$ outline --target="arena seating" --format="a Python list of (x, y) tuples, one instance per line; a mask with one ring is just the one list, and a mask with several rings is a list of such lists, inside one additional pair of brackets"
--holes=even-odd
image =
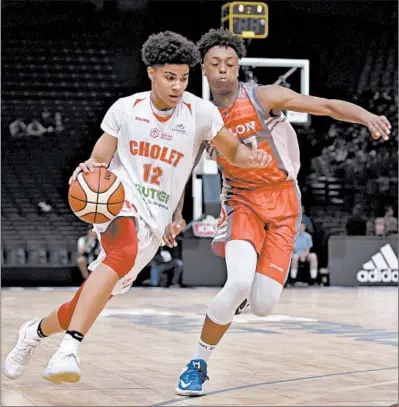
[[(394, 38), (390, 38), (388, 31), (381, 30), (379, 37), (375, 38), (366, 59), (363, 71), (359, 78), (358, 87), (359, 93), (370, 91), (375, 92), (392, 87), (395, 87), (397, 92), (398, 75), (397, 64), (398, 55), (396, 46), (397, 42)], [(377, 53), (374, 52), (378, 49)]]
[[(321, 224), (328, 234), (342, 234), (346, 232), (344, 226), (355, 203), (362, 203), (368, 217), (375, 217), (378, 212), (381, 216), (384, 205), (392, 205), (397, 208), (398, 178), (397, 174), (398, 156), (398, 118), (397, 114), (398, 104), (398, 90), (397, 49), (394, 45), (397, 40), (387, 37), (386, 33), (381, 32), (380, 37), (375, 39), (376, 46), (371, 46), (357, 85), (357, 92), (351, 101), (357, 103), (375, 113), (385, 115), (392, 124), (392, 130), (389, 142), (384, 143), (371, 140), (368, 132), (362, 131), (362, 126), (351, 126), (346, 123), (335, 122), (323, 137), (319, 137), (318, 151), (325, 151), (324, 160), (327, 164), (324, 168), (325, 174), (319, 171), (323, 168), (313, 166), (307, 177), (304, 187), (307, 191), (308, 201), (312, 202), (310, 212), (313, 219)], [(347, 158), (342, 161), (335, 160), (338, 147), (348, 152)], [(360, 151), (364, 153), (363, 157), (356, 152)], [(330, 208), (324, 212), (323, 208)], [(376, 53), (372, 52), (377, 49)]]
[[(72, 214), (67, 204), (67, 182), (69, 173), (78, 162), (92, 135), (91, 127), (99, 120), (111, 103), (126, 92), (112, 66), (112, 55), (107, 46), (92, 39), (85, 39), (84, 43), (73, 40), (47, 40), (36, 38), (15, 39), (12, 35), (4, 35), (2, 43), (2, 205), (2, 264), (6, 266), (43, 265), (62, 266), (75, 264), (76, 239), (86, 231), (86, 225)], [(340, 234), (345, 232), (344, 226), (355, 201), (369, 202), (371, 197), (378, 197), (382, 194), (389, 199), (397, 200), (397, 174), (375, 173), (369, 186), (347, 180), (340, 164), (331, 163), (333, 171), (330, 175), (320, 174), (312, 170), (302, 186), (306, 193), (310, 216), (325, 229), (327, 234)], [(378, 113), (385, 114), (392, 120), (394, 131), (389, 145), (392, 168), (397, 166), (397, 96), (388, 96), (397, 94), (396, 48), (381, 46), (376, 54), (370, 53), (357, 83), (358, 92), (356, 101)], [(9, 137), (9, 123), (20, 117), (29, 120), (34, 117), (39, 117), (44, 108), (62, 112), (64, 131), (59, 134), (47, 134), (37, 139), (17, 139)], [(346, 147), (350, 148), (360, 136), (359, 126), (353, 127), (343, 124), (337, 133), (345, 135)], [(308, 150), (317, 152), (334, 145), (335, 139), (317, 134), (317, 141), (323, 145)], [(53, 207), (50, 213), (38, 214), (37, 202), (44, 200)], [(367, 153), (375, 149), (379, 155), (380, 143), (368, 142), (366, 149)], [(381, 36), (384, 42), (389, 44), (391, 39)], [(383, 193), (380, 186), (388, 182)], [(313, 129), (306, 129), (305, 133), (312, 134)], [(303, 171), (309, 171), (304, 162)]]
[[(76, 240), (86, 232), (86, 225), (75, 217), (69, 209), (67, 199), (67, 183), (70, 169), (78, 163), (90, 135), (90, 125), (95, 122), (108, 106), (110, 101), (122, 95), (110, 63), (111, 59), (106, 50), (91, 43), (84, 50), (77, 42), (63, 43), (40, 40), (15, 40), (7, 38), (2, 44), (2, 84), (3, 88), (2, 113), (2, 266), (70, 266), (76, 264)], [(10, 138), (8, 125), (20, 116), (27, 122), (34, 117), (39, 117), (44, 108), (63, 113), (64, 132), (47, 134), (39, 138)], [(51, 205), (52, 212), (39, 214), (37, 205), (41, 200)]]

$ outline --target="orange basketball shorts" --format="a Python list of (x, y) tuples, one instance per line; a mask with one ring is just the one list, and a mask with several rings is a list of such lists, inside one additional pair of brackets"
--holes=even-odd
[(251, 242), (258, 255), (257, 272), (267, 275), (283, 285), (287, 277), (293, 251), (294, 243), (301, 221), (301, 195), (296, 182), (290, 181), (275, 185), (264, 187), (255, 191), (238, 191), (234, 190), (228, 193), (219, 218), (217, 232), (212, 244), (212, 249), (215, 254), (224, 257), (225, 244), (231, 240), (245, 240)]

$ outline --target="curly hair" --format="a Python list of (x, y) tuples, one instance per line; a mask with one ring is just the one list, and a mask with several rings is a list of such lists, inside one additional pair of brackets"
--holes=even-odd
[(241, 38), (236, 36), (232, 33), (226, 29), (220, 28), (222, 29), (211, 29), (201, 37), (197, 44), (202, 60), (203, 60), (205, 56), (209, 49), (215, 46), (221, 46), (230, 47), (234, 49), (240, 59), (246, 56), (246, 48), (244, 42)]
[(144, 44), (142, 48), (142, 60), (146, 66), (151, 66), (169, 64), (187, 64), (191, 67), (196, 65), (200, 59), (200, 55), (196, 45), (180, 34), (168, 31), (150, 35), (150, 36)]

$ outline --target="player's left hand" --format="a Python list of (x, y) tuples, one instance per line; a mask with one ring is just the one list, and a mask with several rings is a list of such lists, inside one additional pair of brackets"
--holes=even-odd
[(372, 138), (376, 140), (380, 138), (384, 140), (388, 140), (389, 138), (390, 131), (392, 126), (388, 119), (384, 116), (379, 116), (372, 114), (366, 124), (367, 128), (368, 128), (372, 135)]
[(172, 222), (168, 224), (165, 230), (163, 237), (163, 239), (166, 245), (171, 248), (173, 247), (177, 247), (176, 236), (183, 231), (186, 225), (186, 223), (182, 217), (181, 215), (175, 215), (175, 216)]
[(258, 149), (252, 149), (252, 150), (249, 156), (249, 166), (252, 167), (258, 168), (259, 167), (266, 167), (270, 165), (272, 161), (272, 156), (265, 151), (266, 150)]

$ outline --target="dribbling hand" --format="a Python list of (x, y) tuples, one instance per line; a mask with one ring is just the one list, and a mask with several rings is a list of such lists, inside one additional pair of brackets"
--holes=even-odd
[(171, 248), (176, 247), (177, 247), (176, 236), (181, 233), (184, 229), (186, 225), (186, 223), (182, 217), (180, 216), (176, 216), (172, 222), (168, 224), (165, 230), (163, 237), (163, 239), (166, 245)]
[(85, 173), (94, 171), (94, 168), (98, 167), (102, 167), (107, 168), (109, 164), (103, 163), (98, 163), (93, 160), (91, 158), (80, 164), (79, 165), (74, 171), (72, 175), (69, 180), (69, 186), (74, 181), (79, 173), (83, 171)]

